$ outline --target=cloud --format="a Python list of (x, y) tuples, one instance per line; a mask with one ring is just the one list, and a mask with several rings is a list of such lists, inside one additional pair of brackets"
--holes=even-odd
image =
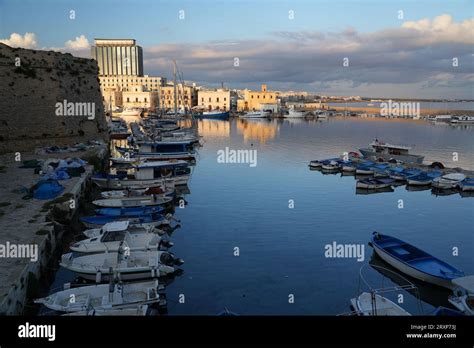
[[(248, 86), (254, 88), (263, 82), (269, 83), (269, 87), (275, 89), (282, 88), (315, 90), (335, 94), (353, 94), (371, 91), (389, 96), (446, 97), (446, 91), (454, 98), (473, 98), (470, 77), (473, 73), (472, 45), (474, 41), (474, 18), (456, 23), (450, 15), (443, 14), (432, 19), (404, 22), (401, 26), (367, 33), (361, 33), (352, 28), (337, 32), (317, 32), (305, 31), (272, 33), (268, 40), (245, 40), (199, 43), (162, 44), (144, 49), (145, 67), (148, 73), (169, 76), (172, 70), (172, 60), (176, 59), (186, 79), (205, 84), (218, 85), (223, 80), (230, 86), (241, 88)], [(349, 58), (349, 67), (343, 67), (343, 58)], [(460, 66), (453, 67), (452, 60), (456, 56)], [(239, 65), (234, 66), (237, 57)], [(420, 89), (425, 85), (431, 88)]]
[(27, 32), (22, 36), (22, 35), (17, 33), (13, 33), (11, 34), (9, 39), (0, 39), (0, 42), (12, 47), (20, 47), (24, 48), (33, 49), (37, 47), (36, 35), (33, 33)]
[(86, 49), (90, 47), (90, 45), (88, 39), (83, 35), (79, 35), (81, 36), (77, 37), (73, 40), (69, 40), (65, 42), (65, 48), (74, 51)]

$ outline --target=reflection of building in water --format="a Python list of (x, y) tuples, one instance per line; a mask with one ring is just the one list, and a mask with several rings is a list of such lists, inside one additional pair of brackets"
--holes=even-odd
[(213, 137), (230, 137), (230, 121), (203, 119), (198, 121), (198, 127), (199, 135), (204, 137), (208, 136)]
[(261, 144), (265, 144), (269, 140), (275, 138), (279, 128), (278, 125), (270, 123), (264, 123), (245, 120), (238, 119), (237, 122), (237, 131), (242, 134), (245, 142), (251, 140), (258, 140)]

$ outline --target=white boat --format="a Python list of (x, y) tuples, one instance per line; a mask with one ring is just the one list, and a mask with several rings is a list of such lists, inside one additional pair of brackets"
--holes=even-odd
[(138, 207), (159, 205), (163, 205), (168, 203), (172, 201), (171, 197), (155, 195), (149, 196), (142, 196), (118, 198), (102, 199), (96, 200), (92, 202), (95, 205), (101, 207), (116, 207), (120, 208), (133, 207)]
[(140, 232), (134, 233), (126, 230), (124, 231), (116, 231), (104, 233), (99, 237), (95, 237), (83, 240), (75, 243), (70, 246), (70, 250), (75, 252), (88, 253), (115, 252), (119, 251), (120, 249), (132, 251), (151, 250), (158, 250), (162, 247), (169, 247), (173, 245), (173, 243), (154, 233), (144, 233)]
[(43, 305), (52, 310), (62, 312), (74, 312), (85, 311), (89, 309), (99, 310), (105, 310), (127, 308), (133, 308), (136, 310), (137, 305), (151, 304), (160, 302), (164, 296), (159, 294), (165, 287), (159, 284), (158, 280), (156, 280), (146, 282), (115, 284), (100, 284), (70, 288), (55, 293), (44, 298), (37, 299), (33, 302)]
[(339, 163), (335, 161), (330, 161), (328, 162), (323, 162), (321, 166), (322, 169), (325, 170), (329, 170), (333, 171), (334, 170), (340, 170)]
[(82, 232), (88, 238), (97, 238), (102, 236), (107, 233), (115, 232), (119, 233), (121, 232), (128, 231), (131, 233), (155, 233), (159, 235), (164, 235), (165, 232), (153, 226), (143, 226), (131, 224), (129, 220), (124, 221), (111, 222), (104, 225), (100, 228), (89, 229)]
[(453, 291), (453, 295), (449, 296), (448, 301), (461, 312), (467, 315), (474, 315), (474, 275), (467, 276), (458, 278), (452, 280), (452, 282), (456, 287)]
[[(149, 305), (137, 305), (139, 306), (128, 308), (96, 309), (92, 309), (84, 310), (73, 312), (67, 312), (61, 316), (128, 316), (126, 317), (135, 316), (147, 316), (149, 312)], [(166, 305), (166, 301), (167, 300), (163, 299), (159, 301), (164, 306)]]
[(248, 112), (240, 116), (242, 118), (262, 118), (267, 117), (271, 114), (269, 112), (265, 111), (251, 111), (253, 112)]
[(469, 116), (465, 115), (467, 116), (456, 116), (451, 119), (451, 124), (474, 124), (474, 116)]
[[(139, 197), (142, 196), (149, 196), (153, 194), (157, 195), (161, 195), (171, 197), (175, 194), (175, 189), (166, 188), (163, 186), (155, 186), (157, 187), (152, 187), (139, 189), (131, 188), (125, 190), (121, 190), (101, 191), (101, 197), (106, 199), (113, 198)], [(169, 186), (171, 185), (166, 185)]]
[(305, 116), (305, 112), (302, 111), (298, 111), (293, 109), (289, 109), (288, 112), (284, 117), (289, 118), (301, 118)]
[(115, 164), (136, 164), (140, 161), (139, 160), (135, 158), (117, 157), (112, 157), (111, 159), (110, 157), (111, 162)]
[(411, 147), (407, 146), (390, 144), (382, 142), (377, 139), (371, 143), (370, 143), (368, 148), (363, 148), (359, 149), (364, 158), (371, 159), (377, 159), (381, 158), (387, 161), (390, 160), (394, 160), (401, 161), (407, 163), (415, 163), (422, 164), (423, 162), (424, 156), (409, 154)]
[(439, 189), (451, 189), (456, 188), (460, 185), (462, 181), (466, 179), (465, 175), (461, 173), (450, 173), (452, 174), (447, 174), (440, 177), (435, 178), (432, 182), (432, 186)]
[(363, 292), (356, 298), (352, 298), (350, 301), (353, 308), (358, 315), (365, 316), (410, 316), (411, 314), (393, 302), (386, 298), (378, 294), (373, 293)]
[(120, 251), (86, 255), (74, 257), (74, 253), (69, 253), (62, 255), (60, 266), (74, 272), (79, 276), (85, 279), (94, 281), (98, 283), (110, 280), (111, 277), (120, 280), (131, 280), (158, 277), (173, 273), (178, 269), (175, 265), (182, 264), (183, 260), (175, 258), (173, 254), (163, 251)]

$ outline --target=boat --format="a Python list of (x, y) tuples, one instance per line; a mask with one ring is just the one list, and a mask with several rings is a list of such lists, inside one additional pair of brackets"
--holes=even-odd
[(143, 196), (155, 194), (158, 195), (164, 195), (169, 197), (173, 197), (176, 195), (175, 188), (171, 189), (164, 188), (165, 187), (161, 186), (139, 189), (114, 190), (110, 191), (101, 191), (101, 198), (121, 198), (137, 196)]
[(110, 159), (113, 164), (119, 164), (123, 165), (124, 164), (131, 165), (138, 164), (139, 160), (135, 158), (119, 157), (112, 157)]
[(323, 170), (332, 171), (340, 170), (340, 167), (338, 161), (334, 161), (332, 160), (330, 161), (323, 161), (321, 167)]
[(43, 298), (35, 299), (34, 302), (43, 305), (52, 310), (60, 312), (78, 312), (93, 309), (97, 311), (116, 309), (134, 308), (136, 310), (137, 305), (142, 305), (158, 303), (164, 300), (164, 294), (162, 294), (164, 287), (155, 279), (154, 281), (130, 283), (106, 284), (97, 284), (71, 288), (60, 291)]
[(452, 290), (455, 286), (452, 282), (453, 279), (465, 276), (463, 272), (448, 264), (419, 249), (412, 245), (393, 237), (374, 232), (371, 241), (369, 245), (373, 247), (375, 252), (379, 256), (386, 262), (401, 272), (419, 280), (436, 285), (447, 288)]
[(309, 167), (314, 168), (321, 168), (324, 161), (325, 162), (336, 161), (340, 159), (338, 158), (329, 158), (331, 159), (319, 160), (314, 160), (310, 161), (309, 166)]
[(156, 213), (162, 213), (165, 209), (160, 206), (145, 206), (141, 207), (121, 208), (101, 208), (95, 210), (96, 214), (100, 215), (113, 216), (121, 216), (134, 217), (151, 214)]
[(264, 118), (269, 116), (270, 114), (269, 112), (261, 110), (262, 111), (254, 111), (248, 112), (240, 116), (242, 118)]
[(442, 175), (442, 172), (438, 171), (434, 171), (430, 172), (421, 172), (421, 173), (417, 175), (409, 176), (406, 178), (408, 186), (409, 185), (418, 186), (431, 185), (433, 179)]
[(68, 253), (61, 256), (60, 266), (75, 273), (80, 277), (100, 283), (116, 278), (120, 280), (132, 280), (159, 277), (174, 273), (178, 270), (177, 265), (181, 265), (184, 261), (175, 257), (173, 254), (165, 251), (122, 251), (121, 249), (117, 252), (110, 252), (94, 254), (88, 254), (84, 256), (74, 256), (74, 253)]
[[(61, 315), (64, 316), (118, 316), (128, 316), (126, 317), (135, 316), (150, 316), (154, 315), (154, 310), (147, 305), (138, 305), (138, 306), (127, 308), (120, 308), (102, 309), (104, 308), (96, 309), (89, 309), (78, 311), (72, 312), (68, 312)], [(161, 306), (166, 307), (166, 299), (160, 299)]]
[(458, 278), (452, 280), (452, 282), (456, 287), (453, 291), (453, 295), (450, 295), (448, 299), (449, 303), (466, 315), (474, 315), (474, 275), (467, 276)]
[(356, 187), (356, 188), (367, 189), (381, 189), (386, 188), (391, 186), (395, 181), (394, 179), (384, 178), (367, 178), (365, 179), (357, 180)]
[(380, 295), (375, 293), (363, 292), (356, 298), (351, 299), (351, 305), (357, 315), (366, 316), (411, 316), (411, 314), (390, 300)]
[(174, 245), (173, 243), (154, 233), (135, 233), (124, 230), (126, 231), (111, 232), (105, 233), (99, 237), (94, 237), (76, 242), (70, 245), (70, 250), (74, 252), (87, 253), (92, 253), (115, 252), (121, 249), (124, 250), (134, 251), (147, 250), (160, 250), (161, 247), (168, 248)]
[(184, 185), (189, 181), (191, 171), (186, 161), (164, 161), (162, 162), (150, 162), (142, 163), (133, 167), (133, 172), (130, 174), (123, 173), (117, 174), (97, 174), (92, 177), (92, 181), (98, 186), (103, 189), (124, 189), (128, 188), (133, 189), (147, 188), (155, 186)]
[(284, 115), (284, 117), (289, 118), (300, 118), (305, 117), (305, 112), (301, 111), (298, 111), (292, 108), (288, 110), (288, 113)]
[(93, 204), (100, 207), (114, 207), (118, 208), (137, 207), (164, 205), (171, 202), (173, 198), (165, 196), (157, 195), (153, 195), (149, 196), (137, 196), (118, 198), (114, 198), (94, 200), (92, 203)]
[(409, 177), (415, 176), (421, 174), (421, 170), (417, 168), (405, 168), (401, 170), (401, 171), (397, 169), (398, 170), (389, 170), (389, 177), (395, 180), (400, 181), (405, 181)]
[(465, 174), (459, 173), (450, 173), (452, 174), (447, 174), (433, 179), (432, 184), (433, 187), (439, 189), (452, 189), (456, 188), (461, 185), (461, 184), (466, 178)]
[(456, 116), (451, 119), (450, 122), (452, 124), (460, 125), (465, 124), (474, 124), (474, 116), (470, 116), (465, 115), (461, 116)]
[(128, 231), (132, 233), (155, 233), (163, 236), (164, 232), (163, 231), (153, 226), (144, 226), (137, 224), (133, 224), (128, 220), (120, 221), (112, 222), (105, 224), (99, 228), (94, 228), (83, 231), (83, 234), (88, 238), (98, 238), (107, 233), (115, 232), (119, 233), (123, 231)]
[(370, 161), (365, 161), (356, 165), (356, 174), (365, 175), (370, 175), (374, 173), (374, 169), (373, 168), (374, 162)]
[(343, 172), (348, 173), (352, 173), (356, 172), (356, 166), (353, 161), (347, 160), (345, 160), (340, 163), (341, 169)]
[(201, 113), (203, 114), (195, 114), (194, 117), (196, 118), (215, 119), (224, 120), (228, 120), (230, 115), (229, 111), (211, 110), (213, 111), (206, 111)]
[(156, 227), (161, 226), (169, 226), (170, 224), (169, 218), (172, 218), (171, 214), (167, 214), (165, 217), (157, 213), (153, 213), (134, 217), (126, 216), (119, 216), (103, 215), (89, 216), (81, 217), (79, 220), (88, 228), (99, 228), (107, 223), (127, 221), (131, 224), (136, 224), (144, 226), (152, 226)]
[(461, 189), (461, 191), (474, 191), (474, 178), (472, 178), (466, 177), (459, 185), (459, 186)]
[(377, 159), (381, 158), (386, 161), (390, 160), (394, 160), (401, 161), (407, 163), (415, 163), (422, 164), (424, 156), (409, 154), (411, 148), (407, 146), (399, 145), (395, 145), (387, 143), (381, 142), (376, 139), (376, 140), (369, 144), (369, 148), (363, 148), (359, 149), (364, 158), (371, 159)]
[[(142, 161), (174, 161), (178, 160), (187, 161), (196, 161), (196, 155), (193, 149), (195, 142), (191, 140), (184, 141), (166, 141), (144, 142), (138, 143), (138, 150), (131, 153), (129, 158), (136, 158)], [(120, 153), (123, 149), (117, 148)], [(130, 152), (130, 149), (126, 150)]]

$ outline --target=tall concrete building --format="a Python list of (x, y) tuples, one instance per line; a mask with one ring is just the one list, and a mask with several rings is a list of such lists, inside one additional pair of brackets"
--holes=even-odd
[(99, 76), (114, 76), (118, 75), (139, 76), (143, 76), (143, 52), (141, 47), (136, 44), (136, 40), (132, 39), (95, 39), (95, 45), (91, 47), (91, 56), (98, 62), (99, 70)]

